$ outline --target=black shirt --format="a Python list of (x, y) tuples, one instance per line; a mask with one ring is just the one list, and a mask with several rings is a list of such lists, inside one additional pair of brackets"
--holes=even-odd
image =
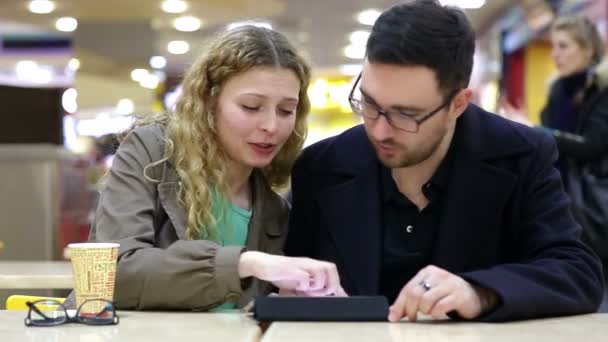
[(383, 238), (380, 285), (380, 292), (392, 303), (405, 285), (419, 270), (430, 263), (435, 241), (436, 232), (438, 228), (443, 207), (442, 199), (445, 192), (451, 171), (452, 159), (451, 147), (430, 181), (424, 185), (422, 190), (429, 203), (423, 210), (419, 211), (415, 204), (399, 192), (396, 184), (392, 177), (390, 169), (382, 165), (380, 169), (380, 185), (383, 192), (381, 198)]

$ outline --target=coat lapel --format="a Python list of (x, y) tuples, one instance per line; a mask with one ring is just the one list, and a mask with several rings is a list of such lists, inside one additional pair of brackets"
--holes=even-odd
[(288, 216), (287, 215), (288, 210), (287, 207), (275, 192), (271, 188), (262, 172), (256, 168), (252, 175), (252, 179), (251, 183), (253, 191), (253, 211), (249, 227), (249, 231), (247, 241), (247, 248), (254, 250), (272, 251), (277, 253), (281, 252), (282, 244), (285, 234)]
[(502, 214), (516, 184), (517, 176), (506, 168), (499, 166), (501, 162), (512, 156), (529, 150), (531, 146), (523, 139), (519, 138), (510, 126), (492, 114), (486, 113), (472, 105), (459, 119), (453, 140), (455, 157), (441, 218), (439, 223), (432, 261), (437, 266), (454, 271), (463, 271), (473, 267), (483, 267), (482, 262), (495, 260), (500, 250), (486, 248), (486, 246), (499, 246), (501, 227), (506, 223)]
[(166, 213), (173, 224), (174, 228), (179, 239), (183, 240), (187, 240), (186, 229), (186, 213), (182, 205), (178, 201), (177, 195), (178, 189), (178, 182), (162, 182), (157, 187), (161, 204)]
[(377, 181), (378, 166), (371, 162), (369, 167), (363, 172), (346, 182), (328, 189), (319, 194), (317, 200), (330, 229), (330, 233), (336, 245), (337, 251), (347, 274), (359, 294), (369, 294), (376, 293), (378, 288), (380, 263), (381, 239), (379, 196)]
[(173, 225), (177, 236), (179, 239), (184, 240), (188, 239), (186, 231), (187, 223), (186, 224), (187, 215), (184, 207), (179, 202), (178, 196), (179, 182), (179, 177), (176, 170), (175, 170), (170, 162), (163, 163), (162, 178), (162, 182), (158, 184), (157, 188), (161, 205), (167, 214)]
[[(500, 214), (503, 210), (517, 179), (515, 175), (478, 161), (455, 160), (453, 165), (452, 178), (445, 197), (443, 211), (437, 232), (437, 236), (432, 263), (442, 268), (454, 271), (465, 271), (481, 262), (473, 257), (485, 253), (496, 254), (499, 250), (483, 250), (485, 246), (495, 246), (499, 245), (498, 241), (501, 237), (499, 233), (502, 224)], [(494, 260), (497, 255), (488, 255), (487, 260)]]

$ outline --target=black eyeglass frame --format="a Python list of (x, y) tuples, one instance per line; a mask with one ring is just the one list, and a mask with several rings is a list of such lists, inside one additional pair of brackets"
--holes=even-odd
[[(349, 94), (348, 99), (351, 108), (355, 114), (374, 120), (379, 118), (382, 114), (386, 118), (388, 123), (394, 128), (411, 133), (417, 133), (419, 130), (419, 126), (452, 102), (456, 95), (460, 92), (460, 88), (451, 92), (444, 102), (439, 106), (427, 114), (419, 118), (415, 118), (405, 114), (397, 112), (388, 111), (379, 107), (376, 104), (374, 110), (376, 112), (375, 116), (364, 115), (362, 101), (354, 98), (354, 92), (360, 81), (362, 75), (360, 72)], [(403, 117), (416, 123), (416, 129), (412, 131), (396, 126), (391, 118), (392, 113), (400, 115)]]
[[(119, 318), (116, 312), (114, 303), (104, 299), (93, 299), (83, 302), (79, 307), (73, 317), (68, 314), (67, 309), (64, 304), (58, 301), (49, 299), (44, 299), (33, 302), (27, 301), (26, 304), (29, 308), (27, 316), (24, 321), (26, 326), (55, 326), (68, 323), (78, 323), (90, 325), (115, 325), (119, 323)], [(81, 316), (81, 310), (86, 304), (97, 301), (108, 303), (103, 310), (95, 314), (94, 317)], [(59, 310), (63, 310), (65, 315), (63, 319), (58, 320), (58, 319), (49, 317), (42, 312), (35, 304), (44, 304), (48, 305), (56, 305)], [(45, 320), (39, 322), (32, 320), (31, 315), (33, 310)], [(99, 314), (104, 313), (109, 311), (108, 307), (111, 307), (112, 317), (110, 318), (99, 318)]]

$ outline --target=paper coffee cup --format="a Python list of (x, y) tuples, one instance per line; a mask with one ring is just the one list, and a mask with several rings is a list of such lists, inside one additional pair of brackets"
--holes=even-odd
[(92, 302), (86, 305), (82, 309), (81, 306), (85, 301), (95, 299), (104, 299), (109, 301), (113, 301), (116, 275), (116, 268), (119, 246), (117, 243), (75, 243), (69, 245), (75, 288), (77, 308), (81, 308), (82, 312), (99, 312), (102, 308), (103, 303), (99, 302)]

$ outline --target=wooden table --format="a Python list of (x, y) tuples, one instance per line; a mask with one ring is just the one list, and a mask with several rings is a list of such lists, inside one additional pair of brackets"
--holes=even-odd
[(273, 322), (262, 338), (262, 342), (273, 342), (330, 341), (335, 342), (346, 341), (351, 342), (364, 341), (445, 342), (534, 342), (538, 341), (567, 342), (583, 341), (588, 342), (603, 342), (608, 341), (608, 314), (593, 314), (587, 315), (548, 319), (493, 324), (445, 321), (426, 321), (415, 323), (410, 323), (406, 321), (398, 323), (319, 323)]
[(118, 312), (120, 324), (110, 326), (91, 326), (75, 323), (71, 323), (53, 327), (26, 327), (23, 322), (27, 311), (0, 311), (0, 340), (5, 341), (49, 341), (76, 342), (89, 341), (93, 342), (128, 341), (174, 341), (179, 342), (224, 341), (247, 342), (260, 341), (261, 331), (255, 320), (241, 313), (164, 312), (144, 312), (124, 311)]
[(69, 289), (73, 288), (74, 284), (71, 265), (70, 261), (0, 261), (0, 289)]

